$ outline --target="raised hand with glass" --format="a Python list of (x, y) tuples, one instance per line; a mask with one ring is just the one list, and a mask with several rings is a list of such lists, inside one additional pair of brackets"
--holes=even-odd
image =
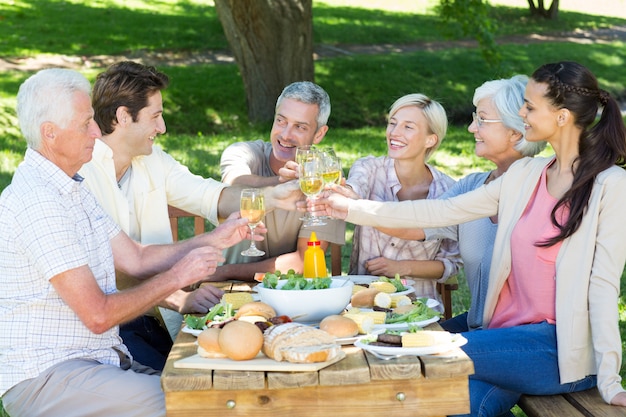
[(254, 239), (254, 230), (264, 217), (265, 213), (264, 195), (262, 189), (250, 188), (241, 190), (240, 207), (240, 213), (242, 218), (247, 218), (251, 233), (251, 245), (247, 250), (240, 252), (244, 256), (261, 256), (266, 253), (256, 247)]
[[(324, 181), (322, 176), (324, 171), (323, 160), (319, 151), (313, 147), (303, 148), (299, 147), (296, 153), (296, 161), (299, 165), (299, 182), (302, 192), (310, 198), (314, 200), (321, 192), (324, 186)], [(302, 219), (305, 227), (320, 226), (327, 225), (324, 221), (316, 216), (312, 213), (307, 213)]]

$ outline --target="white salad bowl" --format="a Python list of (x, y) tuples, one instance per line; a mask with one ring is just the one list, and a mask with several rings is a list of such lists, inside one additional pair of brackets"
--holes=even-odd
[(330, 288), (324, 289), (298, 290), (284, 290), (280, 289), (288, 280), (279, 280), (276, 289), (266, 288), (262, 283), (256, 286), (261, 301), (272, 306), (278, 315), (286, 315), (298, 322), (309, 323), (317, 323), (327, 316), (341, 313), (347, 306), (350, 302), (354, 283), (348, 280), (332, 278), (331, 284)]

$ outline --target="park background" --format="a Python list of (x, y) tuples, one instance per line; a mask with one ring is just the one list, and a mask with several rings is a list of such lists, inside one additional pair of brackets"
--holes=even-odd
[[(387, 109), (398, 96), (419, 91), (444, 104), (451, 123), (448, 135), (428, 162), (455, 178), (493, 168), (490, 162), (475, 157), (473, 136), (465, 130), (471, 119), (473, 90), (487, 80), (512, 76), (517, 73), (529, 74), (542, 63), (572, 59), (589, 67), (598, 76), (601, 86), (623, 102), (626, 98), (626, 0), (561, 0), (558, 20), (530, 18), (527, 0), (490, 1), (489, 16), (498, 24), (493, 33), (501, 59), (497, 66), (486, 62), (475, 42), (452, 23), (443, 24), (433, 9), (438, 0), (313, 0), (313, 32), (315, 55), (315, 81), (329, 92), (333, 108), (329, 122), (330, 130), (323, 142), (334, 147), (343, 160), (345, 174), (357, 157), (386, 154), (385, 127)], [(268, 138), (270, 123), (250, 123), (247, 116), (246, 98), (240, 72), (229, 53), (229, 47), (212, 1), (202, 0), (83, 0), (7, 0), (0, 3), (0, 190), (7, 186), (26, 149), (15, 118), (15, 97), (20, 84), (37, 69), (51, 65), (78, 69), (91, 80), (109, 64), (126, 58), (154, 65), (170, 76), (171, 86), (164, 94), (164, 117), (169, 131), (155, 141), (196, 174), (219, 179), (219, 158), (223, 149), (233, 142)], [(461, 275), (461, 288), (454, 292), (454, 313), (466, 310), (470, 300)], [(626, 304), (623, 294), (620, 305), (621, 340), (626, 341)], [(350, 254), (352, 227), (348, 227), (347, 244), (343, 247), (344, 266)]]

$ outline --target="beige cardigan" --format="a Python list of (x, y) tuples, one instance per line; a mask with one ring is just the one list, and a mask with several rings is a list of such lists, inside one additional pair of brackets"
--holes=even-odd
[[(168, 204), (206, 218), (214, 224), (218, 224), (218, 205), (220, 194), (226, 185), (212, 179), (207, 179), (191, 173), (188, 168), (181, 164), (155, 144), (151, 155), (135, 157), (132, 161), (132, 170), (131, 185), (134, 198), (134, 209), (137, 215), (140, 231), (140, 244), (167, 244), (173, 241), (169, 220)], [(84, 177), (84, 182), (105, 210), (128, 235), (130, 227), (130, 215), (129, 202), (117, 185), (112, 149), (105, 143), (98, 139), (95, 144), (92, 160), (81, 168), (79, 174)], [(173, 340), (181, 326), (182, 316), (174, 311), (159, 307), (160, 314), (164, 321)], [(137, 284), (132, 278), (118, 272), (117, 279), (118, 288), (122, 289)]]
[[(581, 225), (574, 235), (564, 241), (556, 259), (556, 314), (559, 368), (561, 383), (572, 382), (597, 373), (599, 391), (607, 404), (618, 393), (623, 391), (619, 374), (622, 352), (618, 321), (618, 301), (621, 277), (626, 260), (626, 171), (614, 165), (598, 175)], [(500, 292), (510, 272), (511, 258), (510, 239), (512, 231), (536, 187), (542, 171), (553, 158), (525, 158), (512, 165), (505, 175), (485, 186), (448, 200), (425, 200), (385, 203), (357, 200), (351, 201), (346, 221), (363, 225), (397, 227), (442, 227), (497, 214), (499, 221), (490, 274), (490, 281), (484, 314), (485, 326), (490, 322)]]
[[(135, 199), (134, 203), (141, 230), (141, 244), (163, 244), (172, 242), (168, 211), (168, 204), (208, 219), (213, 225), (218, 223), (217, 207), (221, 191), (227, 186), (212, 179), (206, 179), (194, 174), (155, 144), (150, 155), (137, 157), (132, 160), (133, 176), (131, 182), (132, 191)], [(112, 149), (101, 140), (96, 140), (92, 161), (88, 162), (80, 169), (79, 174), (84, 177), (84, 183), (96, 197), (105, 210), (121, 227), (125, 232), (129, 233), (129, 207), (125, 196), (118, 188), (115, 172)]]

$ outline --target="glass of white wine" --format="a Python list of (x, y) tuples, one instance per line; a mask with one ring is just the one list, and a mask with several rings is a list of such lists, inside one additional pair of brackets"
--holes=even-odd
[(341, 180), (342, 176), (341, 160), (336, 154), (333, 148), (327, 147), (329, 148), (322, 148), (321, 151), (324, 166), (323, 177), (325, 184), (339, 184)]
[(251, 245), (247, 250), (240, 252), (244, 256), (250, 256), (252, 257), (265, 255), (264, 251), (258, 249), (255, 244), (254, 237), (254, 231), (256, 227), (261, 221), (265, 213), (264, 195), (262, 189), (252, 188), (251, 188), (241, 190), (240, 207), (240, 213), (242, 218), (247, 218), (251, 233)]
[[(324, 181), (322, 176), (324, 171), (321, 153), (316, 150), (309, 150), (306, 157), (303, 158), (299, 166), (299, 182), (302, 192), (310, 198), (314, 200), (321, 192), (324, 186)], [(327, 224), (313, 213), (307, 213), (307, 217), (303, 218), (305, 227), (322, 226)]]

